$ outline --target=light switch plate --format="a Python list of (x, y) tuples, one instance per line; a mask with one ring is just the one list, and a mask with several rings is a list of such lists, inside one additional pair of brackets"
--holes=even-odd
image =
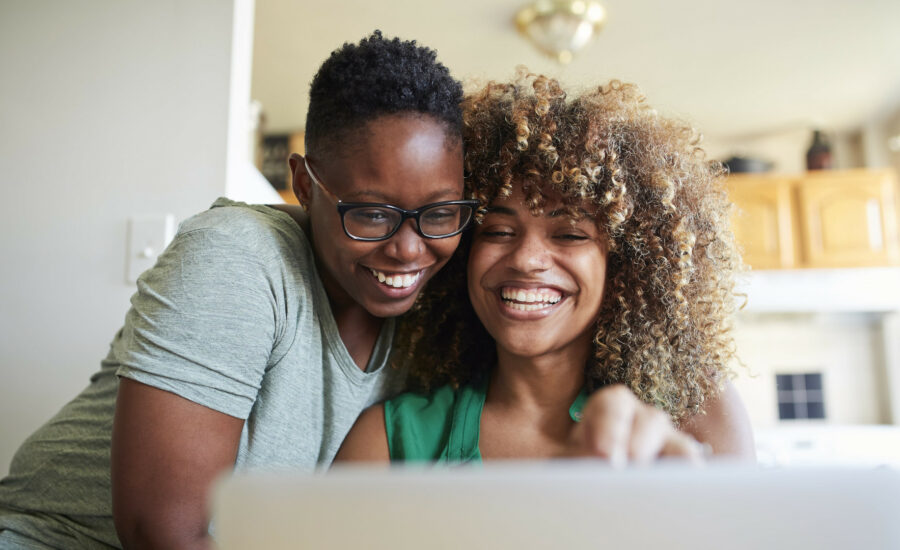
[(154, 265), (158, 257), (174, 236), (175, 228), (174, 214), (161, 214), (159, 215), (146, 215), (132, 216), (128, 221), (128, 245), (126, 267), (126, 282), (135, 283), (139, 275)]

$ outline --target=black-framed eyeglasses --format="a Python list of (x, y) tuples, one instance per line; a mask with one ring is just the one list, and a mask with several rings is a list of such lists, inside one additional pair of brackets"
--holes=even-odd
[(450, 237), (461, 233), (471, 221), (479, 202), (475, 200), (459, 200), (445, 201), (428, 204), (414, 210), (408, 210), (385, 203), (354, 203), (344, 202), (325, 187), (312, 170), (306, 158), (304, 158), (305, 168), (311, 179), (337, 207), (345, 234), (352, 239), (362, 241), (379, 241), (388, 239), (395, 234), (406, 219), (414, 218), (417, 233), (427, 239), (437, 239)]

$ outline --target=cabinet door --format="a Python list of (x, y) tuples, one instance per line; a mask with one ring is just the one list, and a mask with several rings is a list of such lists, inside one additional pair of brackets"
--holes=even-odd
[(730, 198), (736, 204), (732, 217), (732, 228), (743, 255), (744, 262), (754, 269), (767, 269), (788, 268), (796, 266), (795, 243), (792, 222), (792, 183), (790, 179), (754, 176), (731, 176), (728, 182)]
[(804, 263), (810, 267), (831, 267), (893, 265), (900, 264), (896, 204), (896, 184), (890, 172), (852, 171), (832, 174), (825, 172), (807, 177), (800, 184), (798, 190), (800, 208)]

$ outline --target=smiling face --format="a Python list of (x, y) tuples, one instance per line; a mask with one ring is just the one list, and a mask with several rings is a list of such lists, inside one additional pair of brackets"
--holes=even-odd
[(607, 253), (605, 237), (589, 216), (574, 224), (550, 199), (541, 216), (534, 216), (523, 203), (524, 195), (518, 185), (509, 198), (496, 200), (491, 204), (482, 224), (476, 228), (468, 261), (468, 290), (474, 309), (484, 326), (497, 343), (498, 353), (529, 359), (558, 354), (585, 359), (590, 350), (593, 329), (603, 298)]
[[(307, 159), (323, 185), (343, 202), (369, 202), (386, 203), (410, 210), (436, 202), (463, 198), (463, 170), (461, 142), (448, 136), (444, 125), (429, 116), (386, 115), (370, 121), (334, 154), (311, 157)], [(306, 173), (302, 160), (292, 160), (295, 193), (308, 207), (312, 237), (319, 272), (334, 309), (361, 307), (375, 317), (397, 316), (407, 311), (424, 285), (448, 260), (458, 245), (459, 236), (440, 239), (425, 239), (415, 231), (415, 220), (407, 219), (394, 235), (385, 241), (367, 242), (353, 240), (344, 233), (335, 203), (320, 186), (314, 185)]]

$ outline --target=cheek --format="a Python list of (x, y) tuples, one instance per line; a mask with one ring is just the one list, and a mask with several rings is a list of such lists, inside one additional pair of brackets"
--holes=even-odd
[(577, 269), (580, 274), (582, 289), (585, 296), (590, 297), (591, 302), (595, 302), (598, 307), (603, 297), (605, 291), (606, 275), (606, 258), (605, 254), (596, 254), (589, 257), (584, 257), (579, 260)]
[(339, 265), (348, 266), (377, 252), (379, 245), (378, 243), (367, 243), (350, 239), (342, 233), (338, 235), (332, 235), (331, 239), (325, 243), (326, 254), (335, 259)]
[(447, 261), (453, 254), (457, 248), (461, 238), (459, 235), (451, 238), (437, 239), (426, 241), (431, 253), (442, 263)]
[(488, 268), (493, 262), (490, 257), (489, 251), (479, 244), (473, 242), (469, 254), (467, 268), (467, 275), (470, 291), (480, 287), (480, 282)]
[(484, 278), (486, 270), (486, 264), (490, 263), (483, 251), (483, 249), (477, 245), (473, 245), (470, 251), (467, 266), (467, 280), (468, 292), (470, 300), (476, 308), (482, 291), (482, 279)]
[(598, 255), (591, 263), (592, 278), (595, 284), (598, 288), (598, 292), (602, 295), (605, 284), (606, 276), (606, 255)]
[(343, 236), (341, 226), (340, 217), (334, 206), (329, 203), (325, 203), (324, 199), (320, 200), (313, 200), (308, 206), (307, 212), (312, 226), (317, 227), (325, 227), (330, 228), (337, 227)]
[(334, 255), (338, 251), (348, 246), (352, 246), (354, 242), (345, 235), (339, 220), (336, 222), (332, 217), (330, 212), (324, 212), (319, 209), (310, 208), (309, 211), (310, 226), (312, 234), (311, 240), (315, 243), (318, 250), (326, 255)]

